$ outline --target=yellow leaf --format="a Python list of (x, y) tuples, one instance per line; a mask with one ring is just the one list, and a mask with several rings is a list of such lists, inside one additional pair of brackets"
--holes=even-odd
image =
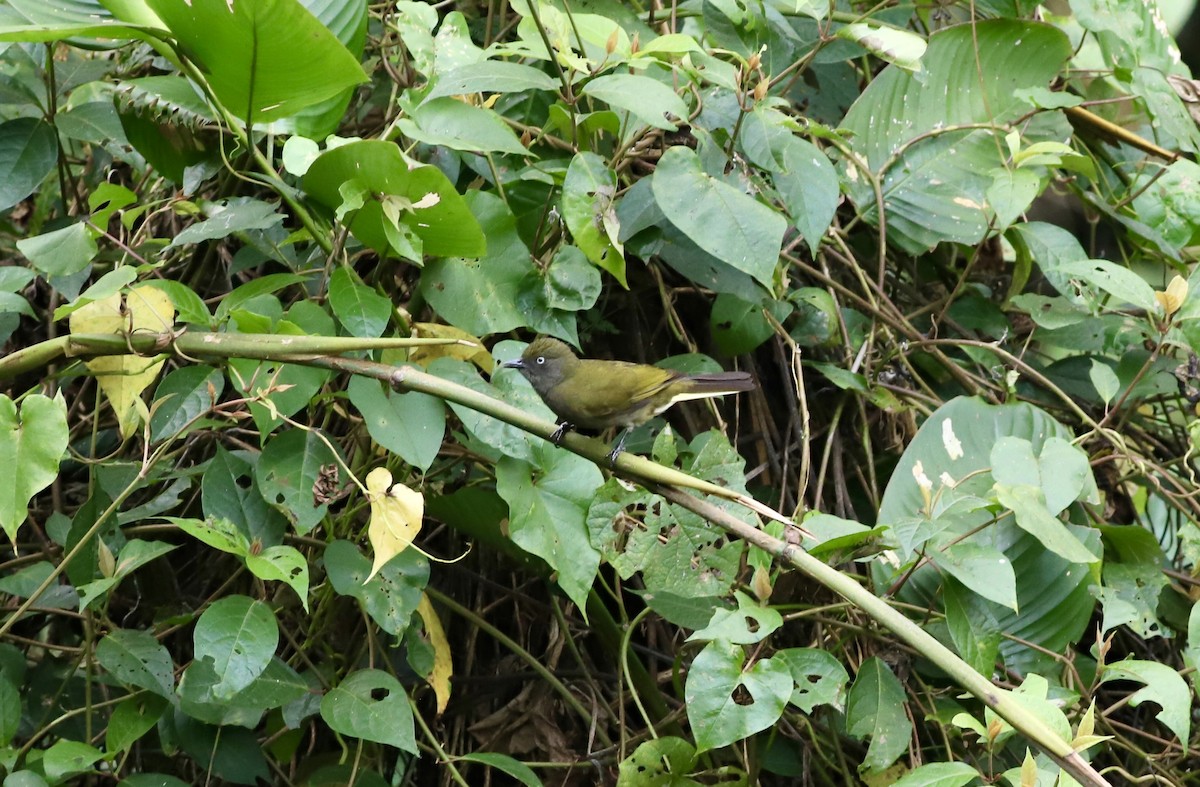
[[(162, 291), (147, 285), (135, 286), (124, 296), (118, 293), (83, 306), (71, 314), (69, 324), (71, 332), (76, 334), (91, 333), (131, 334), (141, 331), (159, 333), (170, 331), (174, 322), (175, 312), (169, 297)], [(129, 438), (146, 418), (148, 411), (140, 395), (155, 380), (164, 362), (156, 357), (131, 355), (97, 357), (85, 363), (96, 377), (101, 390), (110, 402), (116, 414), (122, 438)]]
[(445, 709), (449, 701), (451, 689), (450, 680), (453, 674), (452, 659), (448, 641), (443, 628), (427, 595), (422, 593), (417, 610), (422, 619), (427, 636), (434, 651), (434, 661), (432, 669), (426, 680), (435, 692), (437, 714), (440, 715)]
[(1186, 299), (1189, 287), (1187, 281), (1180, 276), (1176, 274), (1163, 292), (1155, 292), (1155, 298), (1162, 307), (1166, 315), (1170, 316), (1180, 309)]
[(1022, 763), (1020, 771), (1020, 783), (1021, 787), (1036, 787), (1039, 775), (1037, 764), (1030, 751), (1027, 748), (1025, 758)]
[(478, 338), (456, 327), (432, 323), (414, 323), (413, 328), (413, 338), (442, 338), (459, 340), (459, 344), (435, 345), (412, 348), (409, 354), (409, 361), (423, 366), (441, 357), (450, 357), (474, 363), (483, 371), (490, 374), (494, 367), (494, 360)]
[(374, 562), (370, 573), (364, 583), (369, 582), (386, 563), (409, 546), (421, 529), (423, 516), (424, 501), (422, 495), (402, 484), (392, 485), (392, 476), (386, 469), (376, 468), (369, 473), (366, 479), (367, 494), (371, 511), (368, 535), (374, 554)]

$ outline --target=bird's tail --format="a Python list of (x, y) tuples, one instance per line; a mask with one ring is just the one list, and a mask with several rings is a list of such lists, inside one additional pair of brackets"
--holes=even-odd
[(687, 375), (688, 387), (682, 395), (675, 397), (675, 401), (706, 398), (739, 392), (753, 390), (756, 386), (753, 376), (745, 371), (702, 374)]

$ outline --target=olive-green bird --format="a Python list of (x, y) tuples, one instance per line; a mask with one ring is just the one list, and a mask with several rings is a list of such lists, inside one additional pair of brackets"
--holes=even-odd
[(680, 401), (713, 397), (754, 389), (755, 383), (747, 372), (728, 372), (708, 374), (686, 374), (649, 365), (615, 361), (580, 359), (564, 342), (542, 336), (529, 345), (518, 360), (507, 362), (504, 366), (518, 369), (529, 381), (545, 403), (559, 418), (560, 424), (552, 439), (557, 444), (568, 429), (576, 426), (593, 429), (621, 426), (623, 430), (608, 458), (613, 462), (621, 452), (629, 430), (644, 423)]

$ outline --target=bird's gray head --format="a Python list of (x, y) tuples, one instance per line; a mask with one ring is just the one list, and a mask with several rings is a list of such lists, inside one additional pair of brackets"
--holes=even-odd
[(544, 397), (546, 392), (558, 385), (573, 366), (579, 362), (577, 356), (564, 342), (548, 337), (541, 337), (530, 343), (519, 359), (507, 362), (502, 366), (518, 369), (529, 381), (537, 392)]

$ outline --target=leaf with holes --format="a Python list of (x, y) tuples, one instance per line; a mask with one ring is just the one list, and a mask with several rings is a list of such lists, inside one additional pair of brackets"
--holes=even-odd
[(792, 693), (793, 682), (788, 665), (774, 658), (759, 660), (746, 670), (742, 648), (729, 642), (717, 640), (709, 644), (694, 660), (688, 672), (685, 690), (688, 719), (694, 734), (697, 750), (703, 752), (722, 747), (743, 739), (772, 725), (779, 719)]

